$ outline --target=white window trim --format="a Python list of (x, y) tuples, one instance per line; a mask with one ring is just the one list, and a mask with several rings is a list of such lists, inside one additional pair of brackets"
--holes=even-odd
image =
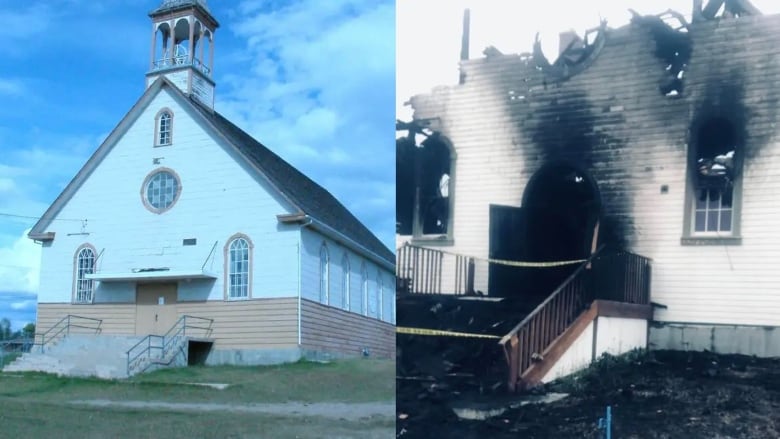
[[(82, 278), (82, 275), (90, 274), (94, 274), (96, 270), (97, 253), (95, 248), (89, 244), (82, 244), (76, 251), (74, 261), (74, 287), (72, 300), (74, 304), (90, 304), (94, 303), (95, 293), (95, 280)], [(92, 266), (81, 272), (81, 266), (82, 254), (87, 251), (91, 252)], [(89, 285), (84, 295), (81, 294), (83, 284)], [(84, 300), (79, 299), (84, 296)]]
[[(253, 250), (254, 246), (252, 241), (249, 236), (243, 233), (236, 233), (229, 238), (226, 243), (223, 250), (224, 256), (224, 299), (228, 301), (235, 301), (248, 300), (253, 297)], [(232, 248), (233, 244), (241, 239), (247, 244), (247, 283), (245, 296), (232, 296), (232, 279), (233, 269)]]

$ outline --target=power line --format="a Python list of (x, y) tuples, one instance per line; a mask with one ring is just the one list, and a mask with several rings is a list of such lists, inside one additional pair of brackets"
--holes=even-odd
[[(43, 217), (29, 216), (23, 215), (4, 213), (0, 212), (0, 217), (6, 217), (26, 219), (39, 220)], [(72, 219), (56, 218), (51, 221), (62, 221), (79, 222), (83, 222), (88, 220), (84, 219)]]

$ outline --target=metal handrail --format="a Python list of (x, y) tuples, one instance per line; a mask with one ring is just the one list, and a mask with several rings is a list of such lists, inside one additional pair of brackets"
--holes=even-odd
[[(150, 334), (144, 337), (126, 352), (127, 360), (127, 373), (129, 377), (133, 367), (131, 366), (144, 356), (150, 361), (143, 368), (141, 372), (145, 371), (151, 364), (158, 363), (164, 363), (164, 359), (173, 346), (186, 336), (186, 332), (187, 328), (205, 330), (208, 335), (212, 332), (213, 319), (198, 316), (182, 315), (163, 336)], [(206, 327), (202, 326), (187, 325), (187, 319), (192, 319), (210, 323)], [(153, 362), (151, 353), (153, 349), (160, 351), (159, 360)], [(130, 354), (145, 343), (146, 345), (141, 351), (133, 355)], [(152, 345), (152, 339), (160, 340), (159, 345)]]
[[(40, 347), (42, 353), (48, 338), (48, 342), (50, 342), (65, 332), (65, 336), (69, 335), (71, 327), (86, 329), (94, 329), (96, 334), (101, 332), (102, 319), (81, 316), (68, 314), (56, 323), (46, 331), (40, 335), (41, 339)], [(97, 326), (95, 327), (80, 325), (71, 323), (71, 319), (80, 319), (98, 322)], [(50, 333), (56, 331), (53, 335), (49, 336)]]

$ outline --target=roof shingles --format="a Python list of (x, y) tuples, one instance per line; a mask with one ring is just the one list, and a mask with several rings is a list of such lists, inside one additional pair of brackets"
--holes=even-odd
[(252, 137), (220, 114), (205, 108), (194, 99), (190, 98), (193, 105), (208, 121), (246, 157), (263, 172), (266, 177), (306, 214), (325, 224), (389, 262), (395, 264), (395, 255), (363, 224), (329, 192)]

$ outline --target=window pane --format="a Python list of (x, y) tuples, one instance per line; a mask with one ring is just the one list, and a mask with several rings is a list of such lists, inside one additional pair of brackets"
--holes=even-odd
[(718, 231), (718, 218), (719, 214), (718, 211), (710, 211), (707, 215), (707, 231)]
[(722, 210), (720, 218), (721, 222), (720, 223), (720, 227), (721, 231), (731, 231), (731, 221), (732, 211), (730, 210)]
[(728, 188), (723, 191), (722, 202), (722, 207), (724, 208), (728, 208), (732, 207), (733, 192), (733, 188)]
[(707, 195), (707, 190), (702, 188), (699, 192), (696, 202), (696, 209), (705, 209), (706, 207)]
[(696, 211), (695, 216), (695, 231), (705, 231), (705, 225), (706, 213), (703, 211)]
[(720, 196), (720, 191), (716, 189), (710, 189), (709, 192), (709, 204), (708, 202), (709, 209), (717, 209), (719, 208)]

